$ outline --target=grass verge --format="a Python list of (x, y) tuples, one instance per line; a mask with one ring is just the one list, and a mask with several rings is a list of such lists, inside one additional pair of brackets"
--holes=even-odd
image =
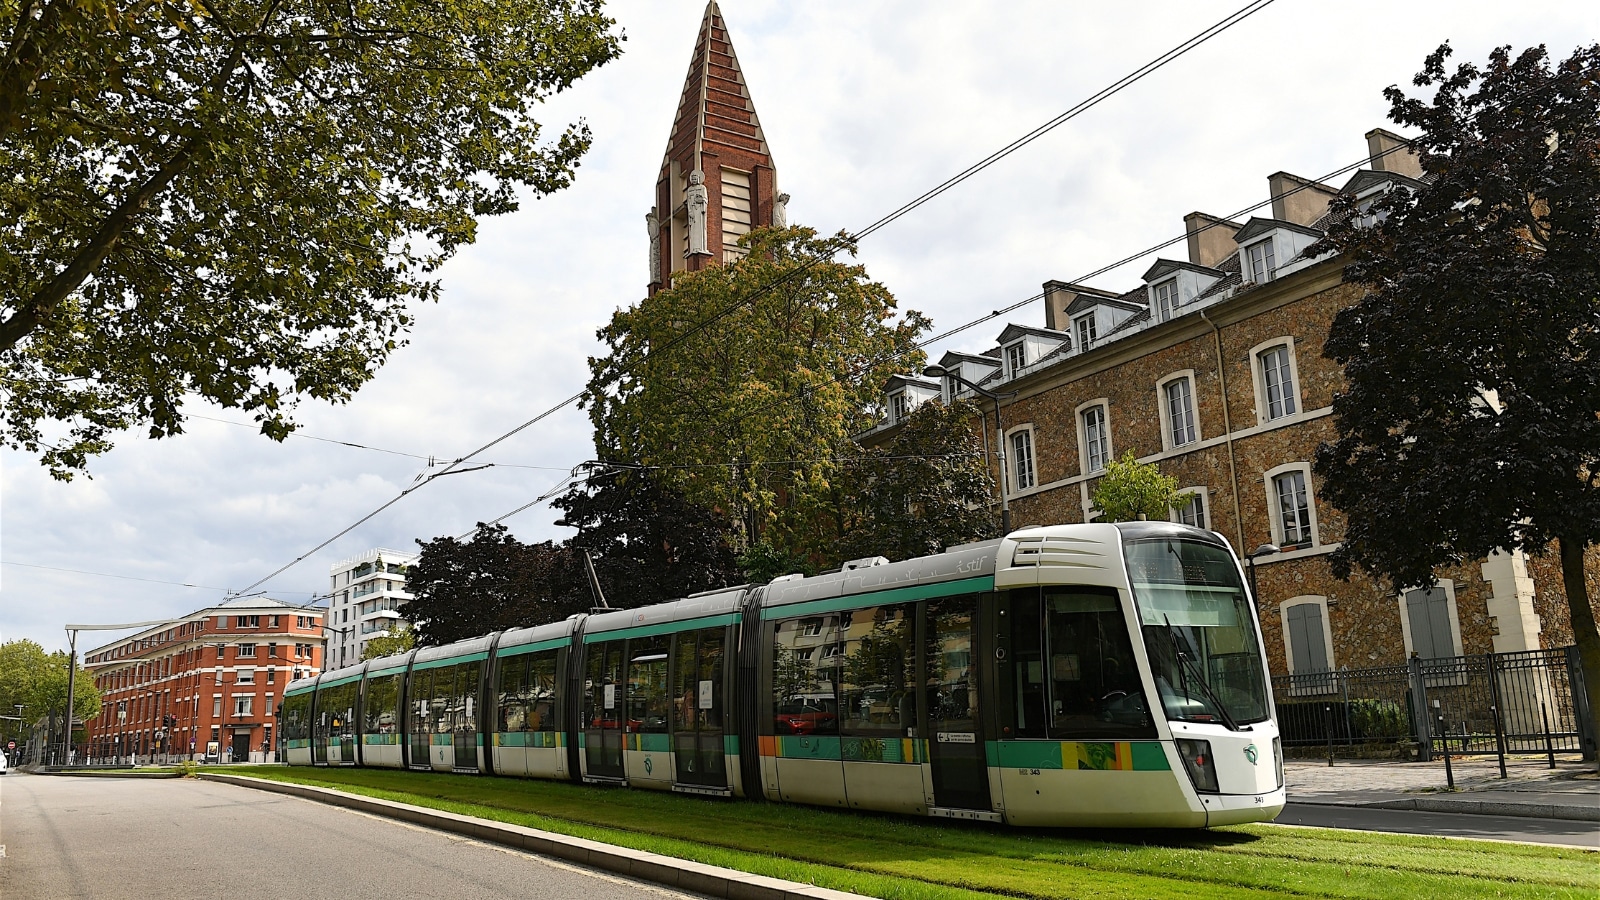
[(639, 790), (599, 788), (554, 782), (380, 770), (231, 766), (218, 771), (319, 786), (611, 843), (620, 846), (892, 900), (970, 900), (981, 897), (1074, 898), (1184, 898), (1302, 896), (1337, 898), (1581, 898), (1591, 900), (1600, 892), (1600, 857), (1589, 851), (1414, 836), (1251, 825), (1199, 831), (1094, 831), (1020, 829), (773, 804), (715, 800)]

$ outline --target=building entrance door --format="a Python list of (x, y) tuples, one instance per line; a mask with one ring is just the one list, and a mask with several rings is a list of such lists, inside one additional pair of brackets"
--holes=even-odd
[(231, 742), (232, 752), (232, 758), (234, 762), (249, 762), (251, 749), (251, 730), (241, 729), (233, 733)]
[(936, 806), (948, 809), (991, 811), (987, 764), (980, 724), (979, 697), (974, 675), (976, 595), (933, 600), (927, 607), (925, 627), (927, 631), (925, 686), (929, 720), (927, 739)]

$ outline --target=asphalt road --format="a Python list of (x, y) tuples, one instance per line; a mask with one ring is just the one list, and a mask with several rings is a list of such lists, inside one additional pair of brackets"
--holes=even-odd
[(602, 895), (609, 900), (676, 900), (690, 895), (455, 836), (287, 796), (189, 779), (156, 780), (12, 775), (0, 779), (0, 896), (8, 900), (124, 900), (175, 897), (244, 900), (400, 898), (557, 900)]
[(1510, 816), (1492, 816), (1408, 810), (1392, 810), (1290, 803), (1275, 821), (1280, 824), (1428, 835), (1519, 841), (1595, 849), (1600, 848), (1600, 823)]

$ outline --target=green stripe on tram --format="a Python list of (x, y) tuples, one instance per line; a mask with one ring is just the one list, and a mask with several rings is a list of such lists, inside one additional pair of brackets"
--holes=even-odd
[(985, 742), (986, 761), (990, 767), (1049, 770), (1150, 771), (1167, 771), (1171, 769), (1164, 747), (1160, 742), (1150, 741), (1119, 742), (1014, 740)]
[(563, 746), (562, 733), (555, 731), (546, 732), (502, 732), (495, 735), (495, 745), (500, 747), (523, 748), (558, 748)]
[(413, 670), (420, 670), (448, 666), (485, 660), (488, 655), (486, 651), (461, 656), (457, 656), (413, 664)]
[(564, 637), (537, 642), (530, 644), (518, 645), (497, 649), (496, 658), (504, 658), (536, 652), (567, 647), (570, 643), (570, 637)]
[(341, 686), (359, 681), (364, 676), (357, 674), (330, 681), (324, 682), (317, 685), (318, 692)]
[(764, 621), (839, 611), (969, 593), (991, 591), (994, 585), (994, 576), (981, 576), (962, 580), (923, 584), (868, 593), (861, 593), (800, 603), (763, 608), (761, 617)]
[(370, 746), (399, 745), (401, 742), (399, 734), (389, 733), (385, 734), (364, 734), (362, 737), (363, 744)]
[(700, 618), (649, 625), (644, 625), (584, 635), (584, 644), (588, 644), (632, 638), (654, 636), (735, 624), (740, 620), (740, 613), (730, 613)]

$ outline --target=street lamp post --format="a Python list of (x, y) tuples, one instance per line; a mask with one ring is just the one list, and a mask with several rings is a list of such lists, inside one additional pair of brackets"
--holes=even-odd
[(1259, 598), (1257, 586), (1256, 559), (1280, 552), (1280, 548), (1276, 545), (1269, 543), (1264, 543), (1246, 556), (1246, 560), (1252, 601), (1259, 606)]
[(1003, 393), (992, 392), (964, 378), (954, 370), (938, 365), (924, 367), (923, 374), (929, 377), (940, 378), (947, 376), (981, 396), (991, 401), (994, 411), (996, 451), (999, 460), (1000, 478), (1001, 528), (1002, 534), (1009, 534), (1012, 527), (1008, 502), (1009, 484), (1009, 475), (1003, 441), (1000, 417), (1000, 400), (1016, 396), (1015, 392)]

